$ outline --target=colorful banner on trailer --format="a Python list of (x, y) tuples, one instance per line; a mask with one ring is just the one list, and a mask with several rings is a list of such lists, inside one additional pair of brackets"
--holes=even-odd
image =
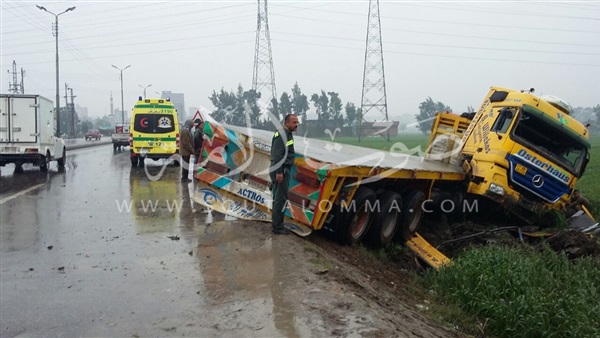
[(258, 208), (258, 204), (252, 202), (245, 199), (230, 195), (225, 195), (200, 181), (197, 181), (197, 185), (192, 198), (195, 202), (221, 213), (241, 219), (263, 221), (271, 221), (271, 214), (264, 211)]

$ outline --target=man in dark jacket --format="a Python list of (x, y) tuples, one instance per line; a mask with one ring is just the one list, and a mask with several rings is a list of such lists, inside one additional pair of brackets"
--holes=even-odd
[(193, 135), (194, 144), (194, 148), (195, 164), (199, 163), (200, 161), (199, 160), (201, 156), (201, 150), (203, 142), (203, 137), (204, 121), (200, 120), (201, 119), (197, 119), (194, 121), (195, 129)]
[(180, 146), (179, 153), (182, 158), (181, 165), (181, 170), (182, 174), (181, 181), (184, 182), (188, 182), (190, 181), (188, 177), (189, 171), (190, 156), (194, 153), (194, 148), (192, 135), (190, 130), (192, 126), (192, 120), (187, 120), (184, 125), (180, 132)]
[(284, 128), (275, 132), (272, 139), (271, 152), (271, 156), (270, 177), (273, 184), (272, 191), (273, 204), (272, 207), (272, 232), (275, 234), (288, 234), (291, 232), (284, 227), (284, 219), (286, 203), (288, 198), (288, 190), (290, 175), (290, 170), (293, 165), (295, 153), (294, 148), (294, 141), (292, 133), (297, 129), (299, 123), (297, 115), (289, 114), (285, 116), (284, 124)]

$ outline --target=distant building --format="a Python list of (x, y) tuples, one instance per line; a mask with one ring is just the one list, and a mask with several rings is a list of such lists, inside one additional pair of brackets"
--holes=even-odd
[(173, 104), (178, 113), (178, 117), (181, 123), (183, 123), (186, 117), (185, 113), (184, 94), (182, 93), (174, 93), (170, 91), (162, 91), (161, 98), (170, 98), (170, 100)]
[(365, 137), (378, 135), (383, 136), (395, 137), (398, 135), (398, 131), (399, 121), (383, 121), (381, 122), (362, 122), (360, 127), (361, 137)]

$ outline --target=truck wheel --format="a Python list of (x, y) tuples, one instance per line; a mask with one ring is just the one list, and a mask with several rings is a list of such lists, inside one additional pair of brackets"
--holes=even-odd
[(403, 215), (401, 212), (402, 204), (402, 198), (400, 194), (390, 191), (385, 191), (378, 199), (381, 203), (381, 209), (374, 214), (373, 220), (371, 226), (368, 231), (367, 240), (372, 246), (384, 246), (392, 240), (398, 229)]
[(359, 187), (354, 196), (353, 200), (347, 208), (343, 208), (342, 212), (344, 216), (341, 231), (341, 240), (342, 244), (352, 245), (360, 241), (366, 234), (370, 226), (373, 214), (372, 208), (376, 199), (376, 195), (374, 191), (368, 188)]
[(117, 144), (113, 144), (113, 151), (115, 151), (115, 153), (118, 149), (118, 148)]
[(404, 197), (403, 214), (401, 225), (401, 229), (399, 233), (401, 236), (400, 240), (406, 241), (412, 237), (421, 223), (424, 213), (422, 206), (423, 202), (425, 202), (425, 194), (419, 190), (409, 191)]
[(22, 165), (23, 164), (17, 163), (15, 163), (15, 166), (14, 173), (19, 174), (24, 172)]
[(138, 157), (136, 156), (131, 156), (130, 160), (131, 158), (131, 161), (132, 167), (136, 167), (138, 164)]
[(66, 154), (66, 148), (63, 148), (63, 153), (62, 157), (57, 160), (58, 166), (61, 167), (61, 168), (65, 166), (66, 162), (67, 155)]
[(145, 157), (138, 157), (138, 166), (142, 168), (144, 167), (145, 163)]
[(40, 169), (43, 172), (47, 172), (50, 162), (50, 153), (48, 152), (47, 151), (46, 155), (41, 158)]

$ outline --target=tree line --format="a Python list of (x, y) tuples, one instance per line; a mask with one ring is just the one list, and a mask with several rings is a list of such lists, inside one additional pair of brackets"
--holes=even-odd
[(341, 126), (355, 126), (361, 116), (361, 109), (351, 102), (344, 104), (337, 92), (321, 90), (321, 92), (312, 94), (309, 99), (307, 95), (303, 94), (297, 82), (289, 92), (283, 92), (279, 98), (273, 98), (265, 116), (261, 115), (261, 93), (252, 89), (246, 90), (239, 84), (236, 91), (227, 91), (222, 88), (219, 92), (214, 91), (209, 98), (215, 109), (210, 115), (215, 121), (233, 125), (242, 126), (250, 124), (252, 127), (270, 129), (273, 121), (281, 121), (286, 114), (296, 114), (304, 125), (308, 119), (307, 113), (311, 108), (311, 103), (319, 121), (335, 121)]
[[(272, 121), (281, 121), (286, 114), (294, 114), (299, 116), (302, 124), (306, 124), (308, 111), (313, 107), (319, 122), (333, 121), (339, 126), (357, 128), (362, 118), (361, 107), (357, 107), (354, 103), (349, 101), (344, 105), (338, 92), (321, 90), (320, 93), (313, 93), (309, 99), (307, 95), (303, 94), (299, 86), (296, 82), (289, 93), (284, 91), (279, 98), (273, 98), (265, 116), (262, 115), (261, 94), (252, 89), (245, 91), (240, 83), (236, 92), (227, 92), (222, 88), (219, 92), (214, 91), (209, 98), (216, 109), (209, 115), (218, 122), (240, 126), (250, 125), (255, 128), (266, 129), (273, 129)], [(416, 128), (425, 134), (430, 132), (436, 112), (453, 112), (452, 107), (428, 97), (418, 105), (419, 113), (414, 115), (417, 121)], [(595, 117), (596, 123), (592, 123), (591, 128), (596, 129), (600, 128), (600, 105), (590, 108), (575, 108), (573, 116), (585, 124), (592, 122), (589, 117)], [(467, 106), (466, 113), (476, 112), (472, 106)], [(587, 114), (586, 121), (582, 120), (584, 110)]]

